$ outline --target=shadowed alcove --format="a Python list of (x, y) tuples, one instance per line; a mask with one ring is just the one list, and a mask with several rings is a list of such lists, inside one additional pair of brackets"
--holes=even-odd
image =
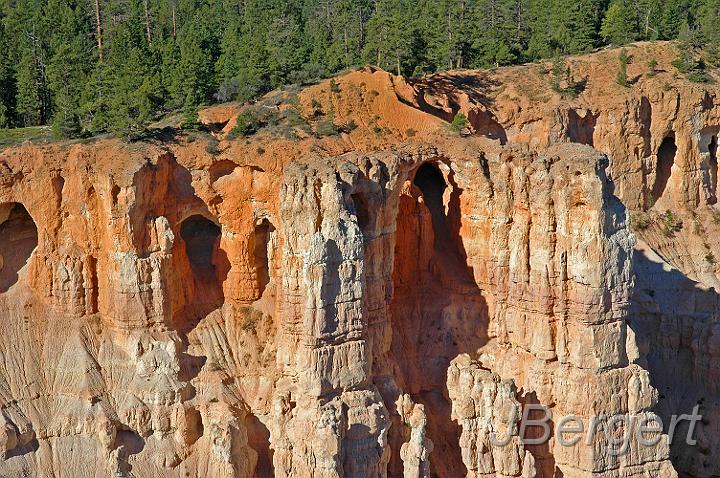
[(657, 161), (656, 176), (652, 191), (652, 197), (655, 202), (661, 198), (664, 193), (670, 178), (677, 151), (677, 148), (674, 137), (674, 133), (664, 138), (658, 150), (657, 157)]
[[(451, 360), (461, 353), (474, 353), (487, 339), (487, 305), (469, 267), (464, 243), (460, 236), (462, 188), (457, 185), (452, 167), (437, 160), (422, 163), (410, 173), (399, 199), (396, 227), (393, 274), (393, 296), (390, 304), (392, 336), (391, 352), (395, 366), (394, 380), (401, 391), (410, 395), (413, 401), (424, 406), (427, 417), (427, 436), (435, 445), (430, 459), (431, 475), (444, 478), (465, 476), (467, 472), (462, 461), (459, 442), (461, 429), (451, 418), (451, 405), (446, 392), (447, 371)], [(388, 471), (390, 477), (402, 477), (403, 469), (399, 448), (408, 440), (408, 429), (394, 416), (388, 439), (392, 451)], [(383, 398), (392, 407), (398, 397), (389, 395)]]
[(269, 263), (271, 235), (274, 233), (275, 229), (271, 222), (267, 218), (263, 218), (256, 226), (254, 232), (254, 256), (258, 285), (258, 297), (261, 297), (266, 287), (270, 281), (270, 272)]
[(426, 206), (431, 214), (433, 226), (433, 231), (435, 235), (435, 246), (438, 246), (443, 239), (447, 240), (448, 236), (443, 200), (443, 195), (447, 185), (441, 173), (436, 166), (429, 163), (425, 163), (417, 170), (413, 182), (421, 191)]
[(20, 270), (26, 265), (38, 243), (38, 232), (34, 221), (24, 206), (19, 203), (7, 203), (0, 205), (0, 293), (4, 293), (18, 281)]
[(193, 274), (193, 294), (179, 326), (183, 330), (193, 327), (209, 313), (222, 305), (224, 301), (223, 284), (229, 269), (227, 257), (220, 247), (221, 229), (217, 224), (201, 215), (192, 215), (181, 222), (180, 229), (180, 237), (184, 243), (188, 263)]
[(709, 204), (713, 204), (717, 203), (718, 168), (717, 152), (718, 144), (717, 136), (713, 135), (708, 146), (709, 156), (709, 168), (710, 190)]
[(180, 232), (181, 237), (185, 243), (188, 257), (191, 266), (196, 273), (206, 273), (214, 271), (213, 258), (214, 249), (218, 246), (221, 232), (219, 226), (202, 216), (195, 215), (188, 218), (182, 222)]

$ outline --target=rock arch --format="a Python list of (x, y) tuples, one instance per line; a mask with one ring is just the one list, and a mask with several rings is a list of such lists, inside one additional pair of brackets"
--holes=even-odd
[(4, 293), (18, 281), (20, 271), (28, 262), (38, 243), (38, 235), (37, 226), (25, 207), (20, 203), (5, 203), (0, 206), (0, 293)]

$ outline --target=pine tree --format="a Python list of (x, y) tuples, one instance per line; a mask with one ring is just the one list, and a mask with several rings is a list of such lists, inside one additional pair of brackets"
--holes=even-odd
[(514, 63), (519, 57), (521, 45), (516, 41), (520, 41), (521, 35), (517, 35), (517, 23), (522, 20), (517, 16), (519, 12), (518, 8), (522, 8), (522, 4), (515, 0), (485, 0), (479, 4), (475, 11), (475, 25), (480, 27), (472, 43), (476, 56), (471, 66), (476, 67), (487, 67), (505, 65)]
[(158, 106), (158, 100), (159, 82), (152, 63), (147, 61), (147, 51), (142, 48), (135, 47), (130, 49), (126, 60), (115, 76), (113, 83), (113, 93), (110, 98), (109, 107), (110, 131), (118, 136), (130, 141), (141, 138), (145, 134), (146, 126), (153, 118)]
[(97, 64), (89, 76), (81, 94), (80, 103), (80, 118), (82, 130), (91, 135), (109, 131), (111, 128), (111, 102), (115, 93), (114, 86), (114, 67), (107, 62), (104, 61)]
[(305, 62), (306, 54), (303, 43), (303, 37), (301, 28), (294, 16), (285, 14), (277, 17), (273, 20), (270, 30), (273, 34), (274, 40), (267, 43), (267, 68), (272, 87), (279, 87), (288, 82), (290, 72), (299, 70)]
[(413, 42), (417, 35), (416, 28), (413, 21), (413, 4), (408, 0), (376, 0), (376, 10), (368, 25), (368, 40), (364, 51), (364, 55), (367, 61), (394, 72), (399, 75), (404, 73), (411, 74), (414, 70), (417, 62), (411, 57)]
[(321, 65), (326, 71), (335, 71), (360, 63), (360, 55), (367, 30), (367, 24), (372, 12), (372, 0), (306, 0), (303, 10), (304, 24), (304, 40), (310, 65)]
[(14, 114), (14, 101), (16, 96), (15, 89), (15, 74), (12, 56), (10, 53), (7, 37), (4, 33), (3, 25), (0, 17), (0, 128), (8, 128), (13, 124)]
[(528, 42), (525, 54), (528, 58), (533, 59), (546, 58), (557, 54), (558, 46), (552, 40), (550, 24), (553, 8), (553, 0), (533, 0), (529, 6), (529, 35)]
[(17, 67), (17, 79), (16, 110), (19, 118), (23, 126), (30, 126), (42, 124), (44, 119), (41, 96), (42, 94), (42, 81), (39, 76), (38, 66), (32, 50), (28, 48), (24, 48), (21, 52), (20, 62)]
[(567, 48), (566, 53), (574, 54), (587, 52), (597, 45), (598, 38), (597, 29), (601, 16), (600, 0), (564, 0), (558, 5), (561, 10), (566, 12), (566, 16), (565, 21), (568, 26), (566, 34)]
[(662, 10), (658, 27), (658, 39), (670, 39), (677, 38), (683, 24), (691, 24), (688, 14), (691, 10), (690, 0), (664, 0), (662, 6)]
[(553, 56), (559, 54), (574, 54), (588, 52), (598, 43), (598, 28), (602, 9), (600, 0), (537, 0), (532, 2), (530, 16), (535, 19), (531, 24), (531, 33), (527, 53), (532, 58), (537, 58)]
[(80, 99), (93, 61), (92, 46), (86, 35), (77, 35), (77, 31), (88, 31), (93, 27), (85, 10), (76, 4), (74, 10), (69, 2), (61, 0), (50, 0), (47, 9), (47, 17), (54, 19), (55, 25), (50, 40), (53, 55), (50, 59), (47, 70), (48, 85), (53, 101), (52, 125), (55, 136), (65, 138), (77, 136), (81, 132), (80, 109)]
[(614, 0), (609, 7), (602, 22), (600, 33), (603, 38), (612, 44), (619, 45), (625, 44), (635, 39), (638, 35), (638, 31), (636, 19), (630, 5), (627, 4), (625, 0)]
[(699, 13), (699, 29), (704, 45), (706, 59), (711, 65), (716, 66), (720, 65), (720, 32), (717, 27), (720, 17), (720, 0), (707, 0), (700, 6)]
[[(427, 59), (435, 69), (449, 69), (465, 67), (470, 63), (470, 49), (472, 41), (470, 34), (472, 27), (474, 9), (472, 3), (467, 0), (443, 0), (420, 2), (423, 6), (422, 15), (424, 19), (420, 32), (427, 40)], [(499, 0), (489, 0), (494, 3)]]
[(44, 124), (48, 121), (51, 109), (51, 102), (47, 84), (46, 68), (49, 55), (48, 34), (43, 14), (43, 0), (18, 0), (14, 7), (4, 20), (6, 30), (12, 41), (8, 43), (14, 46), (15, 52), (12, 59), (15, 65), (15, 107), (18, 125), (29, 126)]
[(54, 56), (51, 60), (48, 70), (49, 87), (52, 92), (54, 103), (52, 124), (54, 135), (60, 138), (67, 138), (76, 136), (81, 132), (79, 99), (85, 81), (84, 72), (81, 67), (83, 59), (78, 52), (83, 51), (71, 42), (59, 45)]
[(635, 5), (638, 29), (638, 38), (645, 40), (657, 40), (660, 36), (660, 26), (663, 7), (663, 0), (638, 0)]

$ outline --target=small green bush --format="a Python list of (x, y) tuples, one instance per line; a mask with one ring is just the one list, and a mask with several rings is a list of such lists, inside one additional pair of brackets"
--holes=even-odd
[(466, 115), (462, 112), (458, 112), (453, 119), (450, 125), (451, 130), (457, 133), (460, 133), (470, 127), (470, 123)]
[(572, 77), (570, 68), (562, 57), (556, 57), (553, 62), (551, 72), (551, 78), (550, 85), (552, 90), (564, 97), (569, 97), (573, 98), (577, 97), (584, 87), (583, 83), (575, 82)]
[(653, 59), (651, 59), (647, 64), (649, 71), (646, 76), (651, 78), (654, 77), (657, 73), (657, 68), (658, 64), (657, 60)]
[(668, 210), (662, 215), (663, 229), (664, 234), (668, 237), (674, 237), (675, 233), (679, 232), (683, 226), (682, 222), (672, 211)]
[(687, 79), (692, 82), (697, 83), (709, 83), (711, 80), (710, 76), (703, 70), (692, 70), (687, 75)]
[(406, 130), (405, 133), (407, 137), (414, 137), (417, 133), (417, 131), (411, 128), (410, 128)]
[(334, 136), (339, 135), (342, 129), (333, 123), (332, 118), (326, 118), (326, 119), (318, 123), (316, 127), (316, 133), (318, 137)]
[(629, 87), (630, 85), (627, 74), (627, 66), (630, 62), (630, 58), (627, 54), (627, 51), (623, 48), (620, 53), (619, 58), (620, 64), (620, 68), (616, 77), (616, 82), (620, 85), (625, 87)]
[(712, 252), (708, 252), (705, 257), (705, 259), (708, 263), (713, 264), (717, 263), (716, 262), (716, 259), (713, 253)]
[(341, 92), (341, 90), (335, 79), (334, 78), (330, 80), (330, 90), (331, 92), (336, 94)]
[(311, 101), (311, 109), (312, 109), (311, 113), (312, 117), (318, 117), (324, 115), (324, 111), (323, 110), (322, 105), (318, 100), (313, 98)]
[(220, 153), (219, 142), (215, 137), (210, 136), (207, 143), (206, 148), (206, 152), (207, 152), (212, 155), (214, 155)]
[(262, 126), (262, 122), (260, 116), (256, 110), (252, 109), (246, 109), (238, 115), (236, 126), (232, 129), (228, 135), (229, 139), (234, 139), (240, 137), (247, 137), (252, 135), (258, 131)]
[(347, 133), (349, 133), (357, 129), (357, 125), (355, 121), (351, 119), (351, 120), (348, 121), (340, 128), (342, 132)]
[(631, 214), (630, 219), (630, 225), (633, 230), (638, 231), (643, 231), (649, 228), (652, 223), (653, 223), (653, 219), (651, 215), (646, 213), (640, 212), (636, 212)]
[(280, 119), (278, 112), (273, 109), (266, 108), (248, 107), (237, 116), (237, 125), (232, 129), (228, 135), (228, 139), (235, 139), (241, 137), (249, 137), (256, 133), (265, 126), (275, 126), (279, 123)]

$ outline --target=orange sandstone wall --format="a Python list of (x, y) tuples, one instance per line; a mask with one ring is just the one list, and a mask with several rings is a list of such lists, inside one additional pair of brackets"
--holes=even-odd
[[(224, 105), (200, 114), (217, 133), (174, 137), (127, 145), (108, 139), (79, 144), (24, 145), (0, 152), (0, 448), (0, 476), (466, 477), (634, 477), (713, 476), (720, 466), (712, 457), (720, 448), (714, 417), (720, 412), (715, 382), (717, 276), (711, 254), (717, 247), (715, 146), (720, 128), (715, 87), (692, 85), (663, 72), (646, 79), (640, 69), (652, 56), (668, 70), (671, 44), (642, 44), (631, 50), (638, 80), (630, 90), (608, 81), (615, 52), (607, 51), (569, 61), (574, 75), (586, 83), (577, 99), (563, 99), (551, 91), (539, 64), (484, 72), (457, 72), (411, 81), (368, 69), (338, 77), (339, 92), (324, 83), (300, 91), (294, 99), (270, 94), (260, 105), (281, 111), (293, 107), (310, 123), (318, 103), (338, 123), (356, 125), (338, 136), (316, 138), (296, 130), (294, 139), (268, 130), (248, 139), (228, 140), (239, 105)], [(567, 448), (554, 436), (541, 446), (526, 445), (515, 435), (504, 448), (490, 445), (490, 436), (518, 425), (506, 413), (511, 407), (545, 404), (557, 419), (571, 415), (587, 420), (601, 414), (638, 418), (688, 412), (699, 402), (706, 417), (696, 448), (669, 442), (663, 433), (655, 447), (633, 448), (623, 456), (608, 454), (609, 433)], [(458, 111), (467, 112), (471, 125), (459, 136), (443, 123)]]

